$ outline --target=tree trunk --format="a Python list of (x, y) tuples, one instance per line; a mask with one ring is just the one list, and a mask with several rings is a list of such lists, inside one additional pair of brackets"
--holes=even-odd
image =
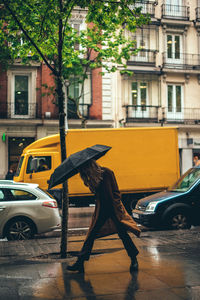
[[(59, 108), (59, 123), (60, 137), (61, 157), (61, 161), (63, 162), (66, 158), (67, 157), (66, 153), (66, 149), (65, 128), (65, 121), (64, 104), (64, 100), (63, 87), (62, 80), (59, 76), (57, 79), (57, 89)], [(62, 228), (61, 241), (60, 250), (61, 254), (61, 258), (66, 258), (67, 250), (67, 240), (68, 220), (68, 208), (69, 204), (68, 193), (68, 186), (67, 182), (63, 183), (62, 204)]]
[[(59, 122), (60, 138), (61, 156), (61, 160), (62, 162), (66, 159), (67, 155), (66, 149), (65, 130), (65, 124), (64, 101), (63, 84), (62, 77), (62, 67), (63, 63), (62, 59), (63, 59), (62, 53), (63, 47), (63, 26), (62, 17), (60, 17), (59, 24), (59, 30), (58, 53), (58, 75), (56, 76), (57, 82), (57, 93), (58, 97), (59, 113)], [(63, 183), (62, 204), (62, 225), (61, 244), (60, 246), (61, 258), (66, 258), (67, 252), (67, 242), (68, 220), (68, 208), (69, 204), (68, 195), (68, 185), (67, 181)], [(63, 4), (62, 0), (59, 0), (60, 13), (62, 14), (63, 12)]]

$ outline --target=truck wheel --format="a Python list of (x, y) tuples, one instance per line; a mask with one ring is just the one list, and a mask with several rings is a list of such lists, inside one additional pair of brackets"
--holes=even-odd
[(34, 224), (29, 220), (24, 218), (18, 218), (10, 221), (9, 222), (6, 226), (6, 231), (5, 229), (6, 234), (5, 234), (8, 240), (25, 240), (33, 238), (33, 237), (36, 232)]
[(189, 229), (191, 226), (191, 224), (189, 216), (186, 211), (182, 210), (176, 210), (174, 211), (173, 211), (165, 218), (165, 222), (164, 222), (167, 227), (167, 228), (172, 229)]

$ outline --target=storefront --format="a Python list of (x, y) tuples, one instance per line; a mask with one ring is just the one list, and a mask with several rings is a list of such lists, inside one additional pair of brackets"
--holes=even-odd
[(8, 137), (8, 170), (11, 169), (15, 172), (16, 171), (19, 160), (24, 148), (33, 142), (35, 139), (31, 137)]

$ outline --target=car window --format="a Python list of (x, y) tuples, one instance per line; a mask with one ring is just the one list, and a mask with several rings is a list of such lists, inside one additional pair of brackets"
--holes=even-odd
[(47, 195), (53, 199), (55, 200), (56, 199), (52, 196), (54, 195), (52, 195), (48, 192), (47, 191), (42, 189), (38, 187), (37, 190), (41, 192), (39, 193), (42, 193), (46, 196)]
[(16, 201), (31, 200), (35, 200), (37, 197), (31, 193), (23, 190), (15, 189), (4, 189), (5, 199), (7, 201)]
[(0, 201), (4, 201), (4, 194), (2, 190), (0, 188)]
[(191, 188), (197, 181), (200, 177), (200, 169), (198, 168), (191, 168), (193, 169), (189, 169), (186, 173), (182, 175), (178, 181), (171, 187), (167, 190), (172, 191), (181, 192), (185, 192)]
[[(35, 172), (43, 172), (51, 169), (51, 164), (52, 164), (51, 160), (51, 156), (36, 156), (38, 157), (34, 157), (34, 159), (37, 159), (37, 168)], [(33, 158), (31, 155), (28, 160), (26, 173), (28, 174), (32, 172), (31, 167), (31, 162)]]
[(17, 169), (15, 176), (19, 176), (21, 169), (22, 164), (24, 159), (24, 157), (23, 155), (20, 159)]

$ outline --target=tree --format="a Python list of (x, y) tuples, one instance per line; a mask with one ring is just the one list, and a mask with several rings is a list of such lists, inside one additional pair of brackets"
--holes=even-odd
[[(65, 118), (63, 84), (70, 84), (72, 77), (78, 78), (79, 82), (83, 83), (86, 78), (89, 69), (102, 68), (109, 72), (115, 72), (119, 65), (126, 67), (126, 62), (129, 58), (131, 53), (137, 53), (136, 45), (134, 39), (126, 37), (126, 31), (134, 32), (138, 26), (141, 26), (149, 20), (141, 14), (141, 8), (134, 7), (135, 0), (22, 0), (0, 0), (0, 44), (2, 48), (0, 56), (0, 62), (5, 67), (10, 65), (16, 59), (21, 59), (21, 63), (30, 64), (35, 60), (39, 60), (46, 64), (51, 71), (55, 79), (55, 89), (56, 99), (59, 109), (59, 124), (61, 151), (61, 161), (65, 160), (66, 156), (65, 131)], [(66, 258), (67, 242), (68, 202), (67, 183), (63, 183), (63, 197), (62, 206), (63, 214), (62, 225), (61, 256)], [(74, 12), (78, 14), (83, 15), (87, 26), (80, 32), (74, 28), (71, 22)], [(79, 99), (72, 99), (77, 102)], [(76, 46), (81, 44), (81, 48)]]

